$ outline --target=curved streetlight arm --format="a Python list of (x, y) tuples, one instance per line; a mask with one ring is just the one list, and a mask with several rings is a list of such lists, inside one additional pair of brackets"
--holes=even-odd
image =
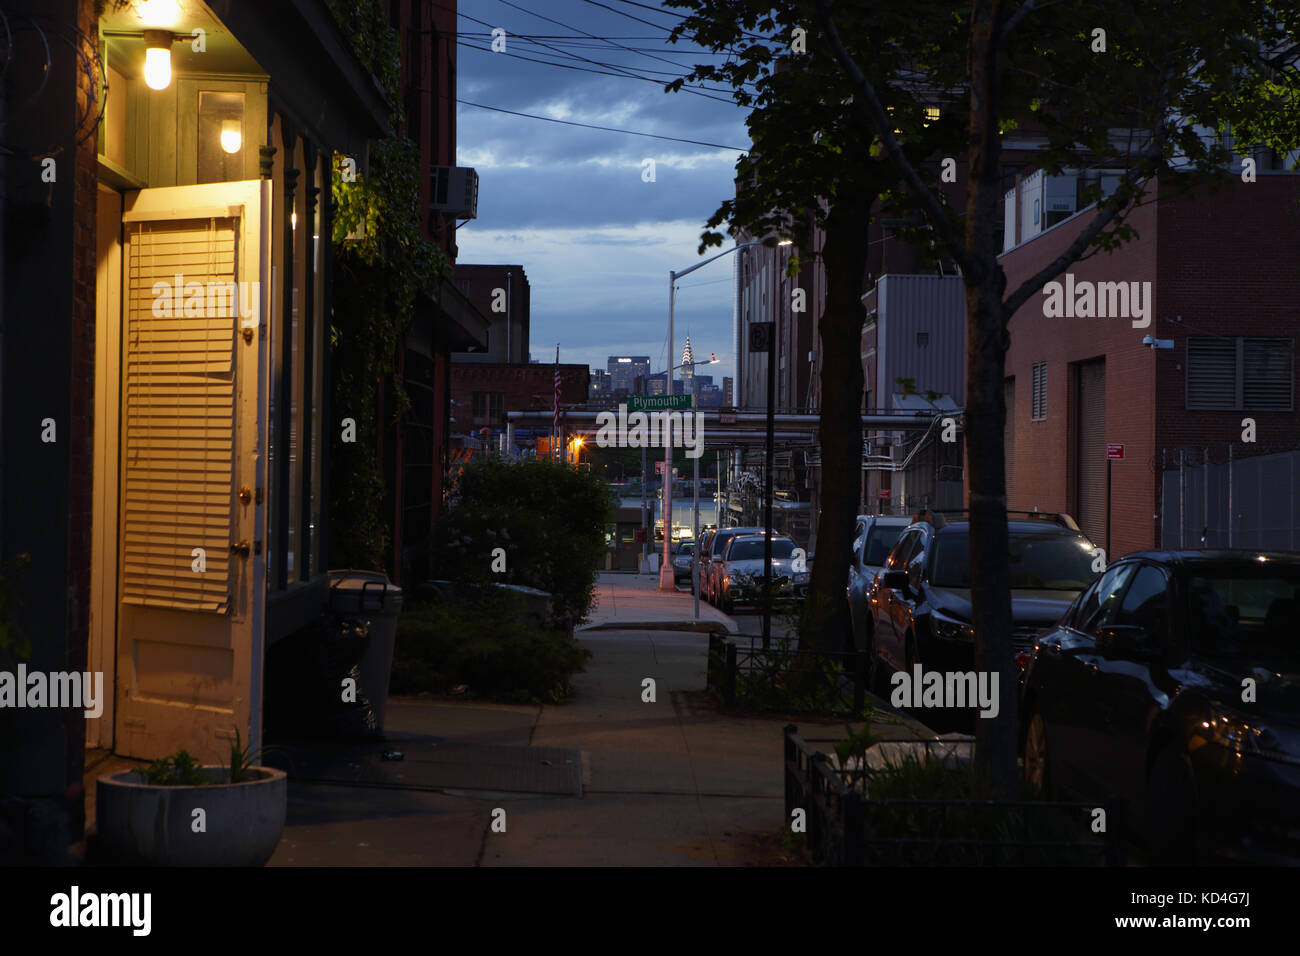
[(674, 281), (679, 278), (683, 277), (693, 271), (718, 259), (748, 247), (756, 245), (763, 244), (763, 240), (752, 240), (737, 245), (723, 251), (707, 259), (693, 265), (684, 270), (677, 272), (669, 272)]

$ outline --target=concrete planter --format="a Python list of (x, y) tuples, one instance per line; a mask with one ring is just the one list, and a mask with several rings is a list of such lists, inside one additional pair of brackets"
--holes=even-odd
[[(236, 784), (222, 783), (228, 771), (225, 767), (204, 767), (204, 771), (214, 783), (208, 786), (157, 786), (146, 783), (135, 769), (102, 776), (97, 781), (96, 822), (99, 848), (106, 862), (128, 865), (167, 866), (262, 866), (272, 857), (285, 825), (287, 802), (287, 777), (283, 771), (265, 767), (253, 768), (258, 778)], [(197, 808), (203, 810), (205, 832), (195, 832)]]

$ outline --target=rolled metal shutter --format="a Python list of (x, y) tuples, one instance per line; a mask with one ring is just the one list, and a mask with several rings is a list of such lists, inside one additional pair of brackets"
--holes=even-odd
[(1076, 474), (1076, 518), (1082, 531), (1097, 544), (1104, 542), (1106, 509), (1105, 490), (1106, 463), (1105, 402), (1105, 359), (1078, 363), (1076, 378), (1075, 462)]

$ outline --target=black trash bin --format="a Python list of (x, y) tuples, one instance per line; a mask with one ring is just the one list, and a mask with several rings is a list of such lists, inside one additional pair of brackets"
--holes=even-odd
[(369, 642), (359, 664), (359, 690), (369, 701), (374, 714), (376, 732), (383, 729), (396, 635), (396, 620), (402, 608), (403, 597), (401, 588), (395, 585), (381, 572), (347, 569), (330, 571), (330, 609), (336, 613), (360, 618), (368, 622)]

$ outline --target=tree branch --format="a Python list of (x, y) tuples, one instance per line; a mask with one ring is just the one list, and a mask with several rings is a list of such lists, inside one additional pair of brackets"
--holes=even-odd
[(936, 232), (952, 257), (967, 275), (977, 271), (977, 261), (966, 249), (963, 238), (954, 227), (932, 191), (925, 185), (916, 169), (908, 160), (893, 133), (887, 112), (881, 103), (874, 87), (859, 68), (847, 51), (831, 18), (833, 0), (817, 0), (817, 15), (835, 57), (845, 71), (853, 85), (863, 95), (878, 136), (894, 164), (899, 170), (907, 188), (923, 207)]

